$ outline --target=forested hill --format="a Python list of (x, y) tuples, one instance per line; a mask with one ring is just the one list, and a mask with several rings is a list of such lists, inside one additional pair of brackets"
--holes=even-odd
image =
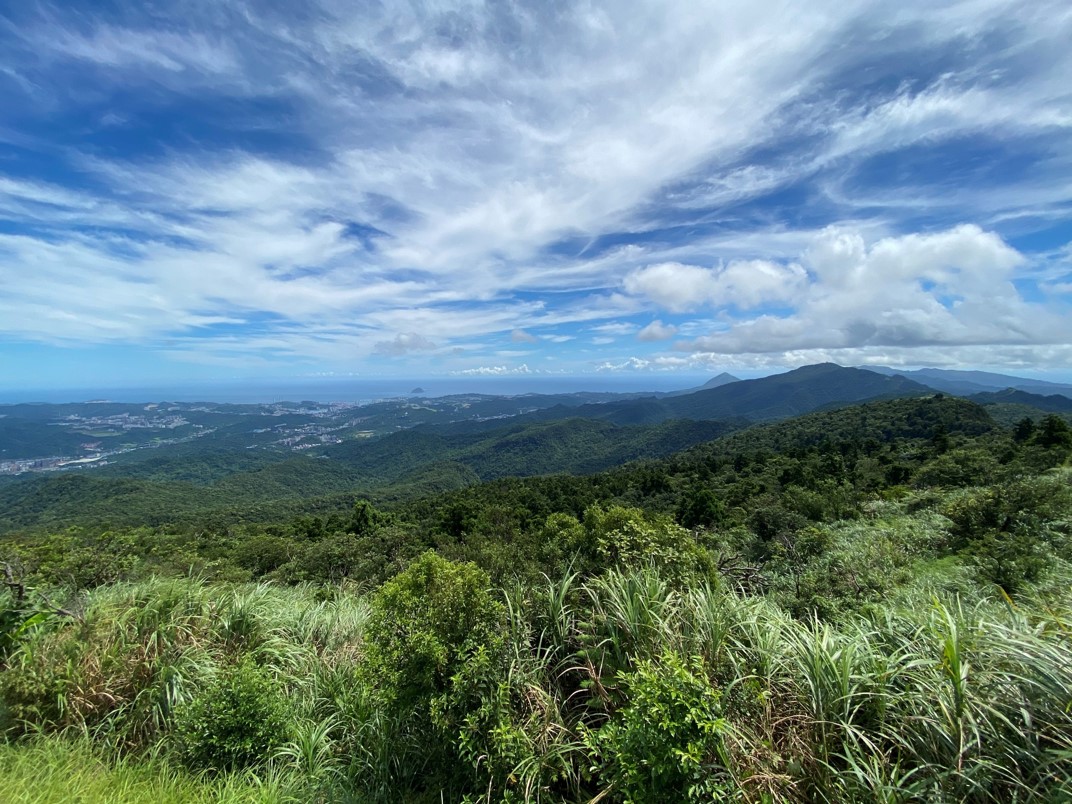
[[(339, 412), (315, 408), (316, 403), (297, 403), (269, 411), (225, 406), (220, 411), (179, 410), (183, 417), (203, 416), (216, 430), (172, 444), (119, 456), (108, 466), (0, 482), (0, 532), (89, 522), (115, 525), (187, 523), (212, 515), (214, 521), (270, 521), (304, 511), (332, 510), (359, 494), (380, 503), (410, 500), (498, 478), (564, 473), (587, 475), (631, 461), (657, 458), (707, 442), (756, 422), (784, 419), (822, 409), (826, 414), (793, 419), (785, 429), (752, 428), (736, 440), (716, 442), (710, 449), (747, 451), (777, 433), (809, 433), (819, 440), (851, 427), (858, 442), (881, 437), (889, 428), (938, 427), (937, 421), (911, 424), (928, 405), (911, 403), (936, 397), (933, 391), (905, 378), (823, 363), (756, 380), (715, 379), (715, 387), (675, 396), (623, 398), (577, 394), (536, 400), (549, 407), (525, 413), (529, 398), (457, 398), (386, 403)], [(931, 407), (944, 412), (941, 424), (949, 433), (994, 426), (989, 411), (1008, 427), (1028, 416), (1036, 420), (1048, 410), (1063, 411), (1069, 403), (1063, 396), (1040, 397), (1008, 390), (976, 397), (986, 408), (950, 398)], [(325, 431), (338, 444), (302, 443), (298, 453), (279, 446), (280, 434)], [(906, 399), (904, 409), (852, 406), (861, 399)], [(35, 425), (47, 414), (37, 406)], [(116, 414), (109, 407), (92, 414)], [(827, 414), (847, 406), (852, 412)]]
[(317, 499), (336, 494), (350, 501), (356, 493), (378, 500), (408, 499), (500, 477), (595, 472), (639, 458), (664, 456), (746, 425), (747, 421), (674, 421), (630, 428), (582, 418), (557, 421), (502, 425), (489, 431), (436, 433), (434, 428), (405, 430), (378, 440), (351, 441), (323, 449), (319, 455), (184, 449), (175, 456), (161, 455), (137, 464), (103, 468), (92, 473), (53, 475), (0, 485), (0, 531), (55, 526), (87, 522), (133, 525), (193, 521), (212, 512), (228, 520), (270, 520), (322, 505)]
[[(712, 439), (756, 421), (784, 418), (825, 406), (850, 404), (861, 399), (929, 395), (930, 390), (904, 379), (824, 363), (757, 380), (740, 380), (724, 375), (711, 381), (716, 386), (672, 397), (623, 398), (580, 394), (529, 398), (446, 398), (427, 403), (379, 404), (328, 417), (313, 403), (289, 403), (281, 411), (225, 406), (219, 411), (180, 408), (182, 427), (202, 426), (185, 441), (119, 456), (110, 466), (82, 470), (77, 477), (47, 476), (0, 484), (0, 531), (87, 521), (124, 524), (186, 521), (211, 511), (233, 518), (265, 519), (302, 509), (307, 500), (337, 494), (364, 494), (378, 500), (407, 499), (499, 477), (563, 473), (591, 473), (637, 459), (660, 457)], [(301, 455), (280, 450), (275, 432), (281, 426), (298, 433), (326, 428), (333, 439), (338, 432), (341, 444), (303, 444)], [(37, 406), (33, 424), (52, 434), (60, 429), (40, 422), (45, 413)], [(82, 414), (116, 415), (114, 409), (89, 407)], [(408, 428), (380, 436), (370, 426)], [(552, 406), (518, 415), (528, 403)], [(93, 437), (72, 432), (67, 438)]]
[[(850, 444), (855, 452), (882, 453), (883, 465), (869, 470), (900, 478), (906, 473), (904, 456), (889, 444), (926, 442), (936, 435), (976, 437), (997, 431), (985, 409), (963, 399), (934, 396), (885, 401), (814, 413), (779, 423), (755, 426), (736, 433), (746, 422), (673, 422), (641, 427), (623, 427), (582, 419), (505, 426), (493, 431), (444, 435), (418, 429), (401, 432), (378, 441), (340, 444), (329, 449), (330, 458), (298, 456), (267, 462), (250, 471), (226, 472), (225, 455), (205, 455), (210, 472), (202, 479), (197, 478), (198, 455), (185, 456), (174, 465), (165, 459), (147, 478), (81, 474), (44, 477), (0, 488), (3, 530), (27, 530), (83, 523), (122, 525), (211, 522), (272, 521), (302, 513), (345, 509), (357, 494), (381, 503), (406, 501), (454, 490), (497, 478), (607, 471), (580, 485), (636, 483), (637, 471), (650, 478), (693, 472), (696, 466), (729, 455), (746, 457), (760, 452), (790, 454), (825, 444)], [(168, 478), (185, 472), (182, 481)], [(215, 467), (224, 460), (222, 474)]]
[(653, 423), (673, 419), (709, 420), (742, 417), (754, 422), (789, 418), (831, 405), (848, 405), (862, 400), (931, 395), (934, 390), (904, 377), (883, 375), (868, 370), (844, 367), (829, 363), (807, 366), (780, 374), (751, 380), (740, 380), (722, 383), (686, 394), (618, 401), (569, 409), (549, 408), (529, 415), (535, 419), (569, 415), (599, 418), (619, 424)]
[(847, 404), (867, 399), (874, 399), (931, 395), (933, 389), (901, 377), (888, 377), (864, 370), (844, 367), (828, 363), (808, 366), (781, 374), (731, 384), (664, 401), (673, 418), (716, 418), (737, 415), (760, 421), (792, 417), (832, 404)]
[(1032, 393), (1012, 388), (1008, 388), (1001, 391), (983, 392), (971, 395), (969, 399), (983, 405), (1014, 405), (1025, 408), (1054, 413), (1072, 413), (1072, 398), (1062, 394), (1046, 394)]

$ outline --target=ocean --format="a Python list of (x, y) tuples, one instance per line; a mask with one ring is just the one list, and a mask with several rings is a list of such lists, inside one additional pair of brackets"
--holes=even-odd
[(0, 404), (31, 403), (65, 403), (107, 400), (132, 403), (169, 401), (250, 404), (286, 401), (346, 402), (356, 403), (411, 396), (416, 389), (421, 389), (421, 396), (434, 397), (470, 393), (511, 396), (532, 393), (550, 394), (586, 391), (626, 393), (649, 391), (672, 391), (701, 386), (710, 376), (705, 374), (645, 374), (641, 375), (585, 375), (581, 376), (545, 375), (498, 377), (444, 376), (419, 379), (395, 378), (362, 378), (200, 383), (186, 385), (107, 388), (0, 390)]

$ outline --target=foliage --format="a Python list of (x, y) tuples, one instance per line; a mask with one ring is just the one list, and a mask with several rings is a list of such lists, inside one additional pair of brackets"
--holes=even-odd
[(0, 744), (0, 789), (6, 802), (33, 802), (39, 804), (132, 804), (303, 804), (310, 800), (302, 788), (284, 775), (218, 774), (212, 777), (192, 773), (160, 759), (117, 759), (106, 757), (89, 741), (69, 741), (54, 738), (37, 740), (15, 746)]
[(709, 801), (726, 795), (733, 789), (728, 767), (729, 757), (723, 738), (727, 726), (722, 717), (718, 694), (711, 686), (699, 661), (687, 662), (672, 652), (664, 652), (655, 660), (640, 660), (635, 671), (620, 678), (629, 702), (613, 720), (593, 735), (592, 740), (608, 783), (617, 796), (629, 804), (655, 804), (670, 800), (682, 802)]
[(289, 715), (285, 700), (269, 675), (247, 658), (225, 670), (216, 680), (189, 701), (178, 707), (175, 712), (175, 733), (184, 761), (195, 769), (219, 769), (233, 771), (265, 763), (275, 749), (286, 741), (289, 728)]
[(631, 567), (654, 566), (668, 576), (683, 581), (696, 578), (710, 568), (706, 555), (687, 530), (666, 517), (650, 516), (640, 509), (614, 506), (605, 509), (594, 505), (585, 511), (584, 526), (589, 541), (594, 544), (598, 565), (605, 567)]
[[(136, 798), (158, 782), (162, 800), (219, 798), (315, 801), (512, 801), (649, 800), (1026, 802), (1065, 800), (1072, 785), (1072, 566), (1072, 477), (1058, 426), (1002, 430), (976, 404), (934, 396), (878, 402), (750, 429), (680, 453), (582, 477), (508, 478), (380, 507), (352, 493), (325, 501), (175, 525), (81, 526), (11, 534), (0, 540), (5, 582), (0, 591), (0, 719), (14, 745), (0, 749), (0, 780), (22, 795), (28, 762), (42, 762), (44, 801), (65, 773), (91, 797), (106, 778)], [(562, 429), (520, 427), (510, 436), (538, 447)], [(479, 442), (500, 425), (466, 422), (457, 432)], [(416, 450), (439, 443), (418, 431), (408, 437)], [(182, 758), (215, 774), (196, 777), (174, 761)], [(81, 736), (77, 749), (49, 735)], [(253, 762), (241, 775), (225, 769)]]
[(482, 697), (491, 691), (500, 666), (503, 647), (500, 625), (503, 608), (492, 596), (489, 577), (473, 564), (451, 562), (429, 551), (412, 562), (407, 569), (383, 585), (373, 597), (366, 635), (366, 654), (360, 668), (361, 679), (379, 694), (381, 705), (398, 712), (402, 716), (399, 752), (408, 756), (407, 749), (422, 758), (426, 785), (435, 780), (446, 786), (459, 771), (459, 757), (452, 743), (482, 703)]
[(429, 551), (419, 557), (407, 569), (385, 584), (374, 596), (366, 634), (367, 644), (364, 671), (389, 699), (403, 706), (430, 702), (448, 690), (452, 678), (476, 652), (493, 644), (501, 606), (492, 598), (488, 577), (474, 565), (452, 563)]

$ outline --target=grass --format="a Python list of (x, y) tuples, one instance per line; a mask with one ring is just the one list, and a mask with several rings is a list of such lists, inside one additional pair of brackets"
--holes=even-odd
[(41, 738), (18, 746), (0, 745), (0, 796), (6, 804), (194, 804), (296, 804), (305, 801), (297, 791), (289, 788), (285, 777), (244, 774), (212, 777), (194, 774), (160, 760), (104, 759), (93, 745), (83, 739), (73, 741), (56, 738)]
[[(591, 735), (628, 712), (630, 690), (621, 680), (668, 652), (690, 659), (718, 697), (727, 771), (736, 788), (727, 800), (811, 802), (963, 802), (1072, 800), (1072, 575), (1057, 557), (1046, 581), (1014, 599), (947, 568), (900, 588), (895, 595), (830, 619), (792, 616), (770, 596), (746, 596), (713, 582), (681, 588), (650, 569), (611, 570), (585, 582), (572, 575), (503, 589), (503, 654), (489, 663), (498, 673), (472, 704), (488, 726), (471, 761), (483, 781), (470, 800), (492, 802), (509, 793), (522, 801), (617, 800), (599, 773)], [(420, 740), (425, 726), (384, 706), (359, 678), (370, 601), (347, 591), (263, 584), (209, 585), (196, 579), (155, 580), (100, 588), (66, 604), (73, 617), (50, 616), (27, 628), (6, 661), (0, 687), (10, 715), (25, 722), (20, 743), (0, 746), (0, 796), (5, 802), (187, 802), (355, 801), (438, 800), (407, 740)], [(206, 776), (178, 765), (169, 743), (174, 708), (202, 693), (219, 673), (244, 657), (253, 660), (289, 698), (294, 726), (281, 747), (256, 774)], [(884, 519), (876, 523), (875, 542), (911, 529), (908, 521)], [(957, 583), (939, 582), (952, 571)]]

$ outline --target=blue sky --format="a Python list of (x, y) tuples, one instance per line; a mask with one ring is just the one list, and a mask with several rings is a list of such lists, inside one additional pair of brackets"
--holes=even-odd
[(1072, 372), (1072, 7), (1066, 2), (677, 2), (359, 3), (234, 0), (46, 3), (27, 0), (0, 10), (0, 388), (107, 386), (198, 380), (319, 376), (454, 376), (763, 371), (821, 361), (1045, 372)]

